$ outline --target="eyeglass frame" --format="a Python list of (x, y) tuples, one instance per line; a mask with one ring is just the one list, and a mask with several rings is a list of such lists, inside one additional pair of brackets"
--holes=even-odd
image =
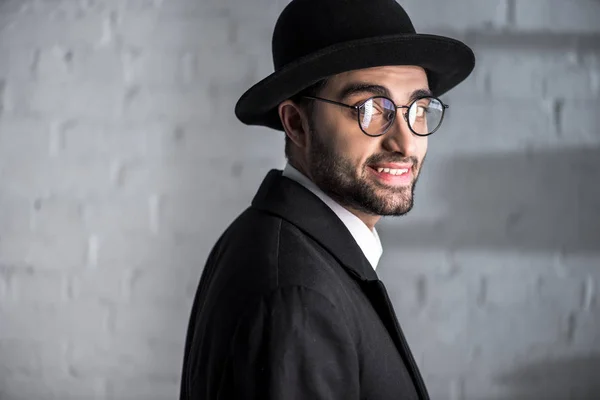
[[(385, 135), (393, 125), (396, 119), (398, 113), (398, 109), (405, 109), (409, 110), (416, 102), (425, 98), (436, 99), (442, 106), (442, 115), (437, 127), (433, 131), (426, 134), (420, 134), (414, 131), (408, 119), (407, 112), (402, 113), (407, 125), (413, 134), (422, 137), (428, 136), (436, 132), (442, 124), (445, 114), (445, 110), (449, 108), (449, 105), (442, 102), (438, 97), (432, 96), (420, 96), (416, 98), (408, 105), (399, 106), (386, 96), (373, 96), (366, 99), (359, 104), (354, 106), (339, 102), (315, 96), (310, 96), (304, 95), (303, 98), (318, 100), (332, 104), (357, 110), (357, 122), (362, 132), (369, 137), (379, 137)], [(394, 105), (394, 117), (389, 126), (385, 130), (384, 132), (375, 135), (365, 132), (360, 121), (360, 109), (366, 102), (378, 98), (387, 99), (392, 104)]]

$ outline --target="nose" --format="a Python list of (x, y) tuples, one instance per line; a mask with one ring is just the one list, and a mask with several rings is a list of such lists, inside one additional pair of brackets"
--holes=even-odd
[(402, 154), (407, 157), (415, 155), (417, 148), (417, 136), (413, 134), (409, 127), (406, 119), (404, 110), (399, 109), (393, 125), (389, 129), (389, 130), (384, 136), (384, 146), (386, 150)]

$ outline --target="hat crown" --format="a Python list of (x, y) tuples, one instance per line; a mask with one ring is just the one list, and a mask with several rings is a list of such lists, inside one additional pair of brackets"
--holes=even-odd
[(339, 43), (380, 36), (416, 33), (413, 24), (404, 9), (394, 0), (293, 0), (288, 4), (279, 17), (275, 26), (272, 41), (272, 51), (275, 70), (278, 70), (293, 61), (314, 52)]

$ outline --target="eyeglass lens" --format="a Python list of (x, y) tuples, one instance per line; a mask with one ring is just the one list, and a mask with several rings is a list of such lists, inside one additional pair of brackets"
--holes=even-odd
[[(362, 129), (369, 135), (379, 135), (386, 132), (395, 119), (396, 108), (390, 99), (383, 97), (374, 97), (364, 102), (359, 109), (359, 121)], [(437, 98), (427, 97), (413, 102), (406, 113), (406, 119), (411, 129), (416, 133), (422, 135), (426, 135), (436, 130), (441, 123), (444, 112), (444, 106)], [(400, 114), (404, 112), (404, 109), (399, 109)]]

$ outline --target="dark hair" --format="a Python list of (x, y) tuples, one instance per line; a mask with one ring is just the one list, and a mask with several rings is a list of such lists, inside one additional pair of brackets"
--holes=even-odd
[[(290, 99), (300, 107), (304, 109), (310, 120), (311, 119), (314, 105), (314, 101), (310, 99), (305, 98), (304, 96), (317, 96), (320, 92), (326, 85), (329, 79), (326, 78), (321, 80), (306, 88), (300, 92), (290, 98)], [(286, 134), (285, 137), (285, 155), (289, 160), (292, 142)]]

